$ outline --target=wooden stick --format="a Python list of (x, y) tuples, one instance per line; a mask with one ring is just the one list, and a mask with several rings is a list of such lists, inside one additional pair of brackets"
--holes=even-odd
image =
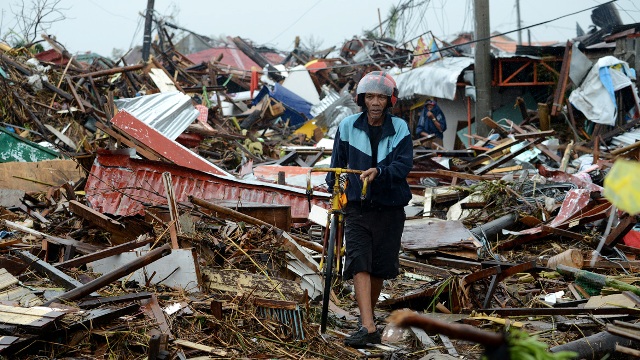
[(434, 319), (421, 315), (410, 310), (399, 310), (393, 312), (388, 319), (388, 322), (401, 327), (408, 327), (413, 326), (418, 327), (431, 334), (443, 334), (451, 338), (475, 342), (490, 347), (500, 347), (506, 340), (502, 334), (480, 330), (472, 326), (464, 324), (453, 324)]

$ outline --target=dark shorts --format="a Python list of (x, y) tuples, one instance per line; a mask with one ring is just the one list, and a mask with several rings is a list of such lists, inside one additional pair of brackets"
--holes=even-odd
[(343, 276), (346, 281), (359, 272), (368, 272), (372, 276), (384, 279), (390, 279), (396, 277), (399, 273), (399, 254), (403, 229), (406, 216), (403, 207), (370, 209), (363, 209), (359, 204), (354, 206), (347, 205), (346, 210), (345, 236), (346, 250), (346, 258)]

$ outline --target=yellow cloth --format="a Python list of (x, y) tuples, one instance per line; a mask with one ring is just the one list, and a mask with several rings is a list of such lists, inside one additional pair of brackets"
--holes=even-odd
[(614, 205), (618, 208), (632, 215), (640, 214), (640, 184), (637, 179), (640, 179), (640, 163), (636, 161), (632, 161), (619, 159), (614, 164), (604, 180), (604, 191), (603, 195)]

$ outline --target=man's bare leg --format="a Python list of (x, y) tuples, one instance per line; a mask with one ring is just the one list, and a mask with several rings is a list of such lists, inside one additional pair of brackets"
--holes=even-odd
[[(370, 276), (371, 288), (371, 304), (372, 314), (374, 314), (375, 307), (378, 301), (383, 285), (383, 279), (372, 276)], [(374, 322), (375, 324), (375, 320), (374, 318)]]
[(363, 327), (367, 328), (368, 332), (372, 333), (377, 330), (373, 319), (372, 292), (372, 278), (368, 272), (360, 272), (354, 275), (354, 280), (355, 294), (359, 309)]

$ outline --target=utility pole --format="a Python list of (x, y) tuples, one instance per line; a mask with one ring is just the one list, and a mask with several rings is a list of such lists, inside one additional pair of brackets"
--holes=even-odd
[(378, 8), (377, 11), (378, 11), (379, 23), (380, 33), (380, 37), (383, 38), (384, 36), (384, 32), (383, 32), (381, 16), (380, 8)]
[(151, 34), (153, 15), (154, 4), (155, 0), (147, 0), (147, 6), (145, 20), (144, 32), (142, 54), (142, 58), (145, 62), (149, 60), (151, 40)]
[(489, 7), (489, 0), (474, 0), (475, 34), (475, 79), (476, 95), (475, 118), (475, 124), (476, 134), (485, 137), (489, 134), (489, 127), (481, 121), (484, 117), (491, 117), (491, 84), (492, 74), (490, 54), (490, 30)]
[(522, 38), (521, 29), (522, 27), (520, 9), (520, 0), (516, 0), (517, 21), (518, 35), (518, 45), (522, 45)]

